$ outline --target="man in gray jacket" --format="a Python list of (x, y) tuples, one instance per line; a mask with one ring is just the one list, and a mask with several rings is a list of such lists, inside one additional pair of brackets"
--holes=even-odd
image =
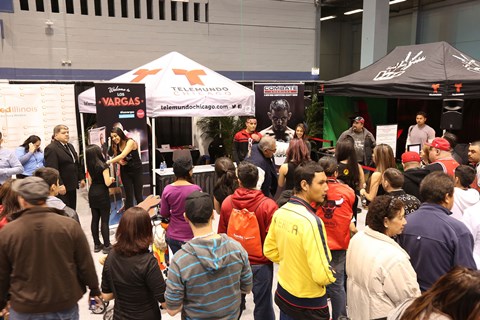
[(357, 155), (358, 162), (364, 165), (370, 166), (373, 165), (372, 156), (373, 150), (376, 144), (375, 138), (371, 132), (367, 130), (364, 126), (365, 121), (363, 117), (357, 116), (353, 121), (352, 127), (343, 132), (337, 140), (340, 141), (349, 137), (353, 138), (355, 150)]

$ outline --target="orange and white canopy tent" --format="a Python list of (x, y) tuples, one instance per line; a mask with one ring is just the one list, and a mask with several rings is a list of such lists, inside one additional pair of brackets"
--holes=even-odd
[[(168, 116), (185, 117), (199, 116), (203, 117), (255, 115), (255, 92), (188, 58), (177, 52), (172, 52), (157, 59), (108, 81), (114, 83), (144, 83), (146, 91), (146, 106), (147, 116), (152, 117)], [(79, 110), (83, 113), (96, 113), (96, 106), (95, 89), (91, 88), (78, 95)]]

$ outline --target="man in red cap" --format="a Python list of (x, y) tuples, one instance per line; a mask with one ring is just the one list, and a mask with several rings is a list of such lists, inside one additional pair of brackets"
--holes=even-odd
[(412, 195), (419, 199), (420, 199), (420, 194), (419, 187), (420, 189), (420, 184), (423, 179), (429, 172), (429, 171), (421, 167), (421, 159), (418, 153), (410, 151), (402, 154), (401, 158), (404, 170), (403, 174), (404, 178), (403, 190), (408, 194)]
[(450, 144), (446, 139), (442, 138), (436, 138), (430, 143), (426, 143), (424, 144), (430, 147), (428, 151), (428, 157), (430, 161), (429, 165), (424, 168), (431, 172), (436, 171), (442, 171), (450, 176), (454, 178), (454, 174), (455, 168), (459, 166), (459, 164), (454, 158), (453, 160)]
[(365, 121), (363, 117), (357, 116), (353, 121), (352, 127), (343, 132), (338, 139), (339, 142), (344, 139), (348, 136), (352, 137), (354, 141), (355, 150), (357, 155), (358, 162), (365, 165), (369, 166), (373, 165), (372, 156), (373, 150), (376, 144), (375, 139), (372, 133), (367, 130), (364, 126)]

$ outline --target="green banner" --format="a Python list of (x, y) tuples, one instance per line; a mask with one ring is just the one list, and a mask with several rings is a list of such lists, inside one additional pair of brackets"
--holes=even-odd
[(336, 144), (337, 139), (343, 131), (347, 130), (351, 126), (351, 122), (354, 117), (359, 116), (364, 117), (366, 122), (365, 127), (375, 135), (375, 129), (376, 125), (387, 124), (388, 102), (386, 98), (356, 98), (348, 97), (326, 96), (324, 98), (324, 139), (331, 140)]

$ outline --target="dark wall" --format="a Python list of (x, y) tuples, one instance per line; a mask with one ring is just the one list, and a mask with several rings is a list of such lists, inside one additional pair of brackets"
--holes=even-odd
[(156, 130), (155, 134), (157, 142), (157, 147), (159, 147), (163, 144), (170, 144), (170, 146), (177, 146), (192, 145), (192, 117), (160, 117), (155, 119), (156, 123)]
[[(440, 124), (442, 112), (442, 100), (423, 100), (399, 99), (397, 103), (397, 121), (399, 129), (404, 128), (397, 145), (405, 146), (406, 139), (409, 126), (415, 124), (415, 116), (418, 111), (423, 111), (427, 113), (427, 124), (436, 130), (436, 136), (441, 136), (444, 130), (440, 129)], [(448, 130), (458, 136), (458, 143), (468, 143), (473, 141), (480, 140), (480, 99), (466, 99), (464, 103), (463, 114), (463, 125), (461, 130)]]

